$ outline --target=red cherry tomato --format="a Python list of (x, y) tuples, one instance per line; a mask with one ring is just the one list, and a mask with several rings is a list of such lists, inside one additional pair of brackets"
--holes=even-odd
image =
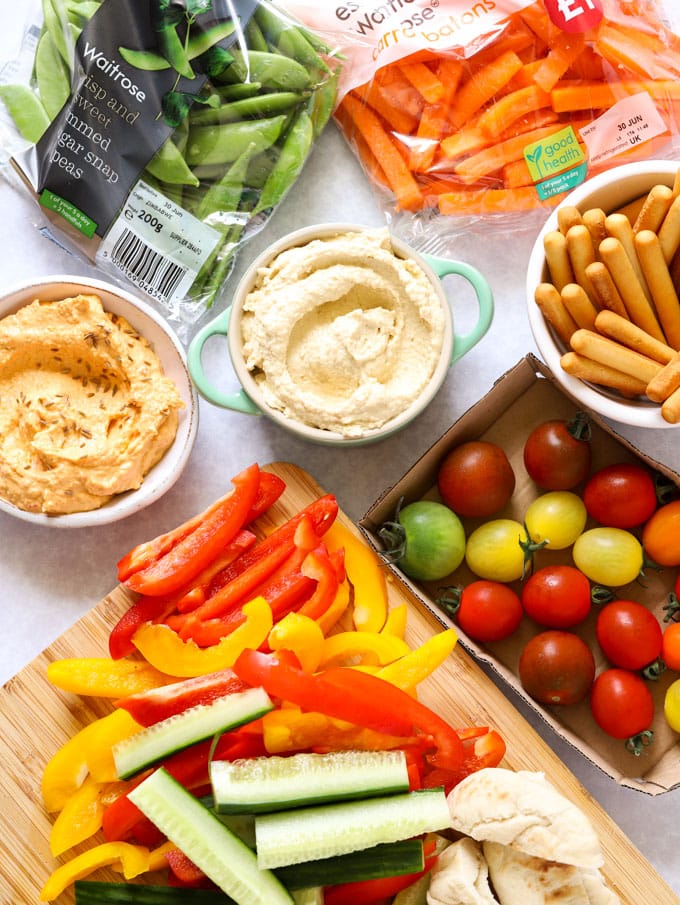
[(461, 629), (472, 639), (483, 642), (491, 642), (501, 640), (513, 634), (519, 626), (523, 615), (523, 608), (519, 597), (512, 588), (502, 583), (489, 580), (478, 580), (469, 584), (460, 592), (457, 609), (455, 613), (456, 620)]
[(658, 506), (654, 481), (651, 474), (644, 466), (634, 463), (616, 463), (604, 467), (594, 473), (588, 480), (583, 490), (582, 497), (589, 515), (602, 525), (627, 529), (641, 525), (648, 520)]
[(567, 705), (578, 703), (586, 697), (591, 688), (595, 673), (594, 657), (588, 645), (577, 635), (569, 631), (549, 630), (540, 633), (529, 640), (522, 650), (519, 661), (519, 675), (522, 686), (530, 696), (541, 703)]
[(663, 631), (655, 616), (642, 604), (629, 600), (615, 600), (604, 606), (598, 615), (596, 623), (596, 638), (606, 658), (615, 666), (631, 670), (642, 669), (656, 660), (661, 653)]
[(523, 454), (525, 467), (529, 475), (540, 488), (547, 490), (569, 490), (585, 480), (591, 469), (591, 450), (589, 439), (582, 439), (589, 435), (588, 423), (584, 415), (579, 413), (572, 421), (557, 419), (548, 420), (536, 426), (530, 433), (526, 440)]
[(438, 488), (442, 501), (459, 515), (467, 517), (488, 517), (503, 508), (511, 498), (515, 485), (515, 474), (504, 450), (496, 444), (488, 441), (468, 441), (454, 448), (445, 456), (440, 465), (437, 478)]
[(617, 739), (628, 739), (648, 730), (652, 722), (654, 714), (654, 704), (652, 695), (643, 679), (633, 672), (618, 668), (612, 668), (604, 671), (596, 678), (591, 691), (590, 702), (591, 711), (596, 722), (605, 733)]
[(642, 541), (646, 556), (658, 565), (667, 567), (680, 565), (680, 500), (675, 500), (658, 508), (644, 525), (642, 535)]
[(523, 586), (521, 597), (523, 607), (526, 614), (540, 625), (551, 628), (568, 628), (582, 622), (589, 614), (591, 607), (591, 591), (589, 579), (574, 566), (556, 564), (542, 567), (532, 574)]
[(662, 660), (669, 669), (676, 671), (680, 671), (680, 623), (676, 622), (672, 622), (667, 626), (663, 632), (661, 655)]

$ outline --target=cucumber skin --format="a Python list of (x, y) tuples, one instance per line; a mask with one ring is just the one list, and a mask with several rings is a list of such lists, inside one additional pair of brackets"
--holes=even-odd
[(235, 905), (234, 901), (224, 893), (220, 891), (162, 886), (81, 880), (77, 880), (74, 885), (75, 897), (75, 905)]

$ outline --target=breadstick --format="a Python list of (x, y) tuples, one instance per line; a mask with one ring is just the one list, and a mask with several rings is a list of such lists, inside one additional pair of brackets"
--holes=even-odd
[(680, 195), (675, 197), (658, 232), (659, 239), (663, 252), (666, 263), (669, 264), (680, 245)]
[(606, 265), (622, 298), (630, 319), (640, 327), (663, 343), (665, 339), (652, 307), (641, 286), (629, 257), (620, 241), (614, 237), (609, 237), (601, 243), (600, 252), (603, 261)]
[(597, 250), (601, 241), (607, 237), (606, 224), (606, 213), (600, 208), (591, 208), (583, 212), (582, 217), (583, 222), (589, 230), (593, 244), (594, 249)]
[(664, 365), (670, 361), (676, 353), (671, 347), (655, 339), (628, 320), (609, 310), (603, 310), (597, 313), (595, 321), (595, 329), (600, 333)]
[(625, 396), (630, 398), (645, 395), (646, 383), (628, 375), (572, 351), (564, 354), (561, 358), (561, 366), (569, 374), (582, 380), (617, 390)]
[(647, 194), (643, 194), (620, 207), (612, 213), (624, 215), (632, 227), (647, 197)]
[(680, 353), (676, 353), (672, 359), (668, 362), (648, 384), (646, 390), (646, 394), (651, 401), (661, 403), (663, 402), (680, 387)]
[(544, 248), (548, 270), (552, 282), (559, 291), (565, 284), (575, 281), (567, 249), (566, 237), (558, 230), (547, 232), (544, 238)]
[(595, 318), (598, 312), (597, 309), (582, 286), (576, 283), (568, 283), (562, 289), (560, 294), (563, 302), (567, 310), (574, 320), (578, 327), (594, 330)]
[(576, 282), (581, 285), (592, 301), (594, 293), (586, 272), (587, 267), (597, 259), (590, 232), (584, 224), (577, 224), (569, 228), (566, 236), (567, 248), (574, 276)]
[(612, 340), (596, 332), (580, 328), (572, 334), (570, 341), (572, 350), (586, 357), (634, 377), (647, 385), (663, 366), (659, 363)]
[(680, 421), (680, 389), (676, 390), (662, 403), (661, 410), (662, 417), (669, 423), (676, 424)]
[(650, 230), (642, 230), (635, 235), (636, 247), (640, 263), (652, 296), (658, 319), (668, 344), (675, 349), (680, 349), (680, 304), (657, 234)]
[(623, 214), (611, 214), (606, 219), (606, 227), (608, 235), (619, 240), (623, 246), (629, 258), (638, 280), (649, 302), (651, 302), (651, 295), (645, 281), (637, 256), (634, 243), (634, 234), (632, 226), (629, 220)]
[(570, 337), (578, 327), (564, 305), (559, 292), (552, 283), (542, 283), (535, 289), (535, 300), (546, 320), (555, 331), (564, 344), (568, 346)]
[(574, 206), (565, 206), (558, 209), (557, 214), (558, 228), (565, 236), (572, 225), (582, 225), (583, 221), (580, 211)]
[(605, 264), (599, 261), (595, 261), (586, 268), (586, 273), (592, 285), (594, 297), (594, 301), (599, 308), (611, 310), (623, 318), (629, 319), (625, 306), (618, 290)]
[(661, 183), (651, 188), (640, 211), (633, 225), (633, 229), (635, 233), (645, 229), (657, 231), (660, 227), (673, 199), (673, 192), (671, 188)]

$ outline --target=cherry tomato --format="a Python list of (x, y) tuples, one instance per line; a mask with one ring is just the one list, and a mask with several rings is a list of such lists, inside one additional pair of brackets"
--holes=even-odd
[(400, 509), (395, 520), (384, 524), (377, 533), (386, 546), (385, 555), (399, 566), (405, 574), (417, 580), (426, 581), (440, 580), (454, 571), (463, 560), (465, 549), (465, 533), (459, 518), (450, 508), (436, 501), (423, 500), (411, 503)]
[(590, 700), (590, 706), (595, 721), (604, 732), (616, 739), (629, 739), (649, 729), (654, 715), (654, 704), (652, 695), (643, 679), (631, 671), (614, 667), (604, 671), (594, 680)]
[(589, 441), (589, 426), (586, 416), (580, 413), (572, 420), (552, 419), (539, 424), (531, 431), (526, 440), (523, 453), (525, 467), (529, 475), (540, 488), (547, 490), (570, 490), (583, 481), (588, 476), (591, 466), (591, 449)]
[(515, 487), (515, 474), (504, 450), (496, 443), (475, 440), (463, 443), (452, 450), (445, 456), (438, 470), (437, 481), (439, 493), (444, 503), (460, 515), (466, 517), (487, 517), (495, 513), (509, 502)]
[(680, 500), (675, 500), (658, 508), (644, 525), (642, 536), (643, 546), (648, 557), (658, 565), (667, 567), (680, 565)]
[(680, 671), (680, 623), (676, 622), (672, 622), (667, 626), (663, 632), (661, 655), (662, 660), (668, 668), (676, 671)]
[(612, 587), (619, 587), (635, 580), (642, 570), (644, 559), (642, 546), (636, 537), (627, 530), (607, 527), (598, 527), (584, 531), (577, 539), (572, 549), (572, 554), (575, 565), (593, 582)]
[(522, 545), (526, 540), (526, 533), (522, 524), (514, 519), (495, 519), (484, 523), (475, 529), (468, 538), (465, 553), (465, 557), (468, 567), (480, 578), (507, 583), (521, 578), (525, 568), (525, 554)]
[(661, 654), (663, 632), (655, 616), (642, 604), (629, 600), (614, 600), (603, 607), (596, 620), (596, 637), (605, 656), (615, 666), (631, 670), (640, 670), (655, 661)]
[(664, 714), (667, 722), (671, 729), (676, 732), (680, 732), (680, 679), (676, 679), (666, 690), (664, 701)]
[(591, 594), (590, 583), (586, 576), (572, 565), (546, 565), (531, 575), (522, 588), (521, 599), (523, 608), (527, 615), (542, 626), (561, 629), (572, 627), (586, 619), (591, 609)]
[(458, 625), (472, 639), (484, 642), (491, 642), (501, 640), (513, 634), (519, 626), (523, 615), (523, 608), (519, 597), (511, 587), (499, 582), (480, 579), (467, 585), (460, 594), (455, 615)]
[(655, 485), (651, 474), (643, 465), (634, 463), (616, 463), (604, 467), (597, 471), (589, 478), (584, 487), (582, 497), (589, 515), (602, 525), (627, 529), (641, 525), (652, 515), (657, 505)]
[(570, 491), (550, 491), (539, 496), (531, 503), (526, 511), (524, 520), (529, 536), (533, 542), (543, 544), (546, 549), (558, 550), (571, 546), (583, 531), (587, 520), (587, 512), (581, 497)]
[(577, 635), (569, 631), (550, 630), (540, 633), (529, 640), (521, 652), (518, 667), (521, 684), (530, 696), (539, 702), (547, 704), (570, 705), (582, 701), (591, 689), (595, 673), (594, 657), (588, 645)]

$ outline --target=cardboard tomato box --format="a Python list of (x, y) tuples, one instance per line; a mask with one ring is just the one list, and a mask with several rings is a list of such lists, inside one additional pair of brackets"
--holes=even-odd
[[(452, 425), (395, 485), (386, 490), (359, 522), (359, 527), (372, 545), (380, 551), (383, 547), (378, 534), (381, 524), (394, 518), (400, 499), (404, 505), (417, 499), (438, 499), (436, 477), (439, 464), (450, 449), (468, 440), (483, 439), (495, 442), (504, 449), (515, 471), (516, 487), (508, 505), (490, 518), (505, 517), (523, 521), (523, 514), (531, 501), (542, 492), (527, 474), (523, 461), (523, 445), (532, 427), (549, 418), (571, 418), (581, 407), (560, 388), (547, 367), (533, 355), (528, 355), (497, 381), (491, 390)], [(552, 729), (621, 785), (656, 795), (680, 784), (680, 736), (668, 727), (663, 714), (663, 700), (666, 688), (679, 674), (669, 670), (648, 683), (655, 699), (654, 740), (638, 755), (628, 752), (624, 742), (607, 736), (593, 720), (587, 699), (578, 705), (545, 706), (534, 701), (523, 689), (518, 677), (518, 657), (527, 640), (542, 629), (525, 615), (518, 631), (505, 641), (482, 645), (470, 639), (436, 603), (443, 587), (467, 584), (477, 578), (463, 563), (453, 575), (434, 583), (413, 582), (395, 566), (389, 566), (398, 581), (403, 582), (444, 627), (455, 626), (461, 646), (503, 682), (510, 686)], [(587, 412), (592, 424), (592, 472), (608, 463), (641, 461), (680, 487), (680, 474), (645, 456), (593, 412)], [(663, 608), (673, 588), (677, 569), (645, 570), (644, 578), (616, 589), (616, 597), (643, 602), (663, 622)], [(586, 621), (572, 629), (590, 644), (598, 672), (608, 664), (597, 644), (594, 627), (599, 605), (594, 605)], [(569, 549), (562, 551), (541, 550), (536, 556), (534, 568), (556, 562), (573, 563)], [(483, 519), (462, 519), (467, 536)], [(521, 582), (512, 584), (520, 592)]]

